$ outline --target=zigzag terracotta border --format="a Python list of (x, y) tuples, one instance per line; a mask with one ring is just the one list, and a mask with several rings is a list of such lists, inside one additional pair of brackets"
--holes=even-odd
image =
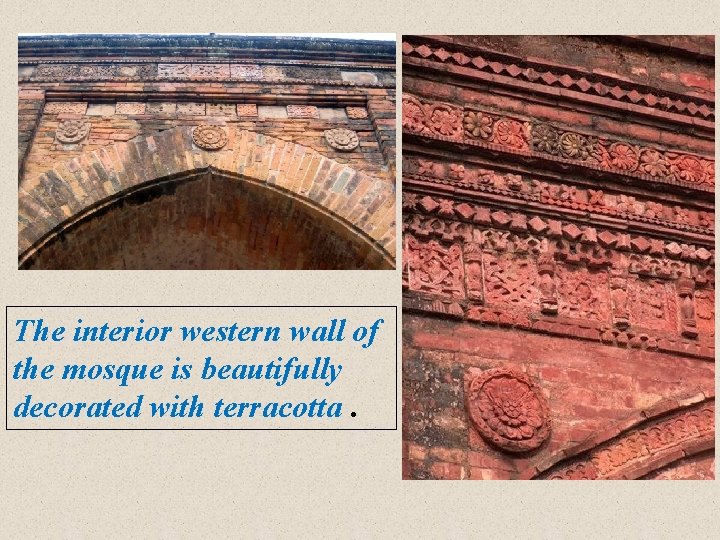
[(485, 50), (471, 51), (466, 49), (471, 56), (466, 55), (459, 46), (452, 47), (453, 50), (446, 50), (445, 46), (423, 42), (416, 45), (403, 40), (402, 47), (402, 55), (410, 59), (417, 58), (442, 64), (453, 64), (480, 73), (487, 73), (525, 81), (537, 85), (569, 90), (614, 101), (670, 112), (707, 121), (710, 128), (715, 117), (714, 103), (708, 100), (659, 90), (651, 87), (632, 83), (611, 77), (569, 68), (561, 68), (505, 55), (501, 55)]

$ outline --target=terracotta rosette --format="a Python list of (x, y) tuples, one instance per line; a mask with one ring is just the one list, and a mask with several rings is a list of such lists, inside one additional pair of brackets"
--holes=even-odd
[(193, 143), (198, 147), (202, 149), (211, 151), (223, 148), (228, 142), (228, 136), (224, 129), (218, 126), (212, 125), (201, 125), (194, 128), (192, 134)]
[(502, 450), (515, 453), (529, 452), (538, 448), (547, 440), (550, 434), (549, 407), (539, 387), (523, 373), (511, 369), (497, 368), (485, 371), (479, 374), (469, 376), (466, 391), (467, 408), (472, 423), (484, 439)]
[(356, 132), (354, 131), (342, 128), (337, 128), (324, 131), (324, 135), (329, 145), (333, 148), (342, 151), (351, 151), (358, 147), (359, 143), (359, 139)]
[(77, 143), (86, 137), (90, 131), (90, 124), (85, 122), (74, 120), (67, 120), (60, 123), (57, 130), (56, 135), (57, 140), (62, 143), (69, 144)]

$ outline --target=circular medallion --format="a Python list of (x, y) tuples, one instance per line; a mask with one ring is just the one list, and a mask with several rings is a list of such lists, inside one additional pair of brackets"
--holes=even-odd
[(538, 386), (531, 381), (525, 374), (507, 369), (492, 369), (470, 379), (467, 389), (467, 406), (470, 418), (483, 438), (502, 449), (511, 452), (526, 452), (540, 447), (550, 434), (549, 408)]
[(59, 142), (69, 144), (76, 143), (83, 139), (89, 134), (90, 128), (90, 124), (75, 120), (67, 120), (59, 123), (56, 133), (56, 137)]
[(340, 128), (328, 130), (324, 132), (326, 140), (330, 146), (338, 150), (345, 151), (351, 151), (358, 147), (359, 141), (357, 133), (351, 130)]
[(213, 150), (218, 150), (224, 147), (228, 141), (228, 137), (224, 129), (218, 126), (206, 125), (202, 125), (194, 128), (192, 136), (194, 144), (199, 148), (212, 151)]

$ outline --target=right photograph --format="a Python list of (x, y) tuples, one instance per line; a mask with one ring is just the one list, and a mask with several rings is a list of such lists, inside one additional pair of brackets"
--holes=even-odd
[(402, 37), (402, 76), (403, 358), (402, 389), (403, 479), (715, 479), (714, 277), (715, 273), (714, 160), (714, 36), (407, 36)]

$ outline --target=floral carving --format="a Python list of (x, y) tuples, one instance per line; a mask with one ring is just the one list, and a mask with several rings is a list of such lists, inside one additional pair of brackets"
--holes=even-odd
[(341, 151), (351, 151), (358, 147), (359, 141), (357, 133), (354, 131), (342, 128), (337, 128), (324, 131), (325, 139), (331, 147)]
[(512, 148), (521, 149), (526, 148), (527, 146), (524, 127), (520, 122), (512, 120), (502, 119), (495, 124), (493, 142), (495, 142)]
[(412, 237), (407, 237), (406, 257), (408, 273), (408, 283), (411, 290), (456, 297), (464, 297), (464, 274), (460, 246), (452, 245), (446, 248), (434, 240), (427, 243), (423, 243)]
[(635, 197), (624, 195), (620, 195), (615, 206), (618, 211), (631, 214), (637, 214), (641, 213), (641, 207), (636, 201)]
[(491, 117), (483, 114), (480, 112), (476, 112), (471, 111), (466, 113), (464, 120), (465, 132), (470, 136), (483, 139), (488, 139), (492, 133), (493, 121)]
[(673, 161), (670, 169), (673, 174), (679, 179), (686, 182), (694, 184), (702, 183), (706, 176), (706, 171), (700, 160), (692, 156), (686, 155), (681, 155)]
[(403, 127), (417, 133), (424, 134), (435, 134), (455, 138), (463, 137), (463, 112), (461, 108), (439, 103), (424, 103), (412, 96), (405, 95), (403, 99)]
[(669, 455), (673, 452), (683, 454), (682, 449), (689, 443), (714, 440), (714, 424), (715, 410), (714, 401), (708, 401), (688, 409), (682, 409), (662, 418), (638, 426), (619, 435), (576, 457), (562, 461), (544, 472), (541, 477), (551, 479), (603, 479), (636, 478), (648, 471), (644, 466), (649, 458), (656, 458), (661, 455)]
[(532, 144), (534, 150), (551, 154), (557, 154), (560, 136), (556, 129), (546, 124), (539, 124), (532, 129)]
[(631, 307), (631, 321), (634, 326), (663, 331), (672, 331), (676, 329), (677, 323), (675, 300), (668, 290), (669, 284), (655, 280), (649, 280), (631, 279), (629, 283), (629, 299)]
[(87, 109), (88, 104), (85, 102), (50, 102), (45, 105), (44, 110), (45, 114), (73, 114), (84, 115)]
[(146, 104), (142, 102), (118, 102), (116, 105), (116, 114), (126, 114), (131, 115), (144, 114), (145, 112)]
[(559, 141), (559, 146), (561, 154), (565, 157), (578, 160), (586, 160), (592, 154), (592, 147), (589, 141), (585, 136), (572, 132), (566, 132), (561, 135)]
[(206, 150), (218, 150), (224, 147), (228, 141), (228, 137), (224, 129), (218, 126), (202, 125), (194, 128), (192, 136), (194, 144), (200, 148)]
[(189, 75), (194, 78), (226, 79), (230, 77), (230, 68), (228, 64), (193, 64)]
[(305, 119), (310, 118), (319, 118), (319, 114), (317, 106), (301, 105), (287, 105), (286, 109), (289, 118), (301, 118)]
[(638, 153), (632, 146), (622, 143), (615, 143), (610, 146), (610, 166), (613, 168), (626, 171), (633, 171), (638, 165)]
[(439, 108), (434, 110), (431, 116), (431, 121), (435, 129), (442, 135), (451, 136), (455, 134), (457, 129), (457, 123), (458, 117), (457, 112), (450, 109), (441, 109)]
[(493, 143), (516, 150), (531, 150), (547, 155), (581, 162), (594, 168), (599, 167), (628, 174), (643, 175), (671, 183), (680, 182), (693, 185), (714, 186), (714, 161), (693, 155), (670, 152), (654, 148), (639, 147), (627, 142), (594, 137), (542, 123), (531, 126), (522, 119), (506, 117), (497, 120), (490, 114), (476, 110), (466, 110), (445, 104), (423, 102), (411, 96), (404, 96), (403, 101), (403, 127), (421, 135), (439, 135), (455, 138), (465, 137), (470, 140)]
[(263, 78), (263, 68), (258, 65), (252, 65), (230, 64), (230, 73), (233, 78), (242, 79), (259, 79)]
[(697, 290), (695, 294), (696, 312), (697, 324), (698, 330), (711, 336), (715, 336), (714, 321), (714, 290)]
[(537, 385), (530, 380), (525, 374), (507, 369), (492, 369), (475, 376), (470, 376), (467, 385), (467, 406), (470, 418), (478, 431), (487, 441), (508, 452), (525, 452), (537, 449), (550, 435), (550, 424), (548, 407), (545, 399)]
[(485, 262), (486, 266), (485, 279), (486, 300), (490, 303), (496, 303), (520, 305), (529, 307), (537, 305), (539, 301), (539, 294), (535, 285), (537, 277), (537, 269), (528, 259), (522, 258), (517, 259), (502, 255), (496, 256), (488, 254)]
[(56, 138), (58, 142), (68, 144), (73, 144), (78, 142), (85, 138), (90, 133), (90, 125), (89, 123), (76, 120), (67, 120), (60, 123), (56, 132)]
[(237, 104), (236, 108), (237, 110), (237, 115), (243, 117), (257, 117), (258, 115), (257, 108), (257, 104)]
[(658, 151), (650, 149), (644, 149), (640, 155), (640, 170), (645, 173), (653, 177), (662, 177), (668, 175), (668, 163), (664, 156)]
[(559, 290), (559, 297), (558, 302), (560, 315), (569, 317), (610, 322), (609, 287), (607, 274), (582, 268), (574, 268), (559, 264), (557, 271)]
[(348, 106), (346, 109), (346, 113), (349, 119), (364, 119), (368, 117), (368, 110), (364, 107), (355, 107)]

